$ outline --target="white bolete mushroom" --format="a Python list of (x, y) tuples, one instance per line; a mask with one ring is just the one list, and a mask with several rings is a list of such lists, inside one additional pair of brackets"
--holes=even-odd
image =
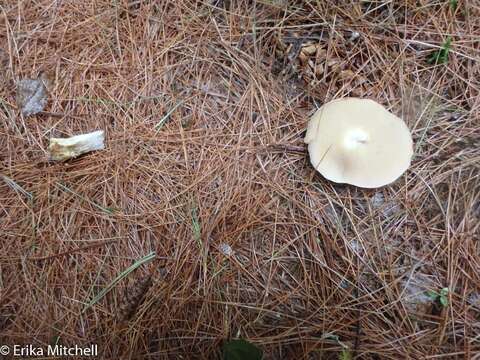
[(339, 183), (345, 183), (365, 188), (374, 188), (383, 186), (394, 181), (404, 173), (410, 165), (413, 152), (413, 144), (410, 132), (404, 121), (387, 110), (381, 105), (372, 100), (353, 98), (345, 98), (332, 101), (322, 106), (310, 119), (304, 141), (308, 144), (308, 149), (312, 165), (327, 179)]

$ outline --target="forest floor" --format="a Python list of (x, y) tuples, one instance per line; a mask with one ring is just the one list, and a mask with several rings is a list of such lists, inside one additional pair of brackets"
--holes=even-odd
[[(68, 346), (98, 344), (100, 359), (215, 359), (220, 357), (224, 340), (243, 337), (263, 350), (265, 359), (375, 359), (480, 358), (480, 41), (480, 1), (284, 1), (280, 0), (234, 1), (110, 1), (5, 0), (0, 3), (0, 258), (0, 344), (43, 347), (54, 343)], [(413, 135), (415, 152), (411, 168), (393, 184), (377, 189), (363, 189), (329, 182), (311, 167), (303, 140), (309, 116), (325, 102), (350, 95), (374, 99), (405, 120)], [(64, 137), (104, 129), (106, 148), (63, 162), (48, 161), (49, 138)], [(43, 112), (24, 117), (16, 103), (18, 80), (39, 77), (47, 83), (48, 101)]]

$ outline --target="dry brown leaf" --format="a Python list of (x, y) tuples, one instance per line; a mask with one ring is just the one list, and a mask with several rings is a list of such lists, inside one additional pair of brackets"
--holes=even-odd
[(324, 68), (323, 64), (317, 64), (317, 66), (315, 68), (315, 75), (318, 76), (322, 75), (324, 72)]
[(301, 51), (306, 55), (311, 56), (315, 54), (317, 50), (317, 45), (313, 44), (303, 46)]
[(342, 70), (340, 73), (340, 78), (343, 80), (350, 80), (354, 78), (355, 77), (355, 73), (352, 70), (348, 69), (346, 70)]

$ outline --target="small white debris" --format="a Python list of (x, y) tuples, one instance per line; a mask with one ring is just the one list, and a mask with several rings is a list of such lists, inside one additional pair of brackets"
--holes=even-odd
[(218, 250), (224, 255), (226, 256), (230, 256), (233, 255), (233, 250), (230, 245), (226, 244), (227, 243), (223, 243), (218, 246)]
[(51, 138), (49, 148), (48, 146), (50, 160), (62, 161), (79, 156), (90, 151), (101, 150), (105, 148), (104, 141), (104, 131), (100, 130), (91, 133), (83, 134), (67, 138)]
[(348, 289), (350, 286), (349, 280), (348, 282), (346, 279), (344, 279), (340, 282), (339, 286), (343, 289)]
[(383, 193), (379, 192), (377, 192), (372, 196), (371, 201), (372, 206), (376, 209), (382, 206), (384, 202), (384, 198)]
[(361, 245), (358, 240), (354, 239), (352, 239), (349, 243), (349, 245), (352, 251), (358, 256), (362, 256), (363, 254), (363, 249)]
[(356, 40), (360, 37), (360, 33), (356, 31), (352, 31), (350, 36), (349, 41), (352, 42)]
[(480, 308), (480, 293), (472, 293), (467, 297), (467, 302), (471, 305)]

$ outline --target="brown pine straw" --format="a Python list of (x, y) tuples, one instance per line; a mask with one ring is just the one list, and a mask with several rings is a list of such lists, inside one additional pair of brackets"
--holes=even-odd
[[(0, 344), (31, 344), (41, 347), (57, 342), (67, 346), (98, 344), (101, 359), (218, 359), (224, 339), (244, 337), (263, 349), (266, 359), (337, 359), (344, 348), (359, 359), (471, 359), (480, 354), (480, 181), (479, 61), (480, 1), (459, 1), (455, 11), (448, 1), (226, 1), (109, 1), (8, 0), (0, 2), (0, 247)], [(302, 141), (308, 118), (323, 102), (355, 93), (376, 100), (404, 119), (412, 131), (416, 147), (412, 167), (396, 183), (373, 191), (328, 182), (312, 169)], [(338, 57), (354, 74), (367, 79), (363, 85), (327, 72), (312, 84), (292, 62), (295, 58), (276, 53), (281, 36), (311, 37), (320, 41), (329, 57)], [(48, 139), (99, 130), (106, 131), (106, 149), (63, 163), (47, 162)], [(23, 119), (15, 105), (15, 81), (45, 73), (52, 81), (47, 108), (40, 114)], [(153, 250), (156, 260), (135, 270), (83, 314), (82, 308), (121, 272)], [(447, 64), (429, 65), (426, 60), (451, 35), (452, 47)], [(425, 292), (449, 288), (447, 308), (427, 298)], [(126, 321), (118, 313), (132, 297), (136, 300)], [(149, 278), (152, 283), (130, 297), (124, 293)], [(357, 31), (361, 37), (350, 42), (351, 31)], [(224, 255), (225, 243), (233, 253)]]

